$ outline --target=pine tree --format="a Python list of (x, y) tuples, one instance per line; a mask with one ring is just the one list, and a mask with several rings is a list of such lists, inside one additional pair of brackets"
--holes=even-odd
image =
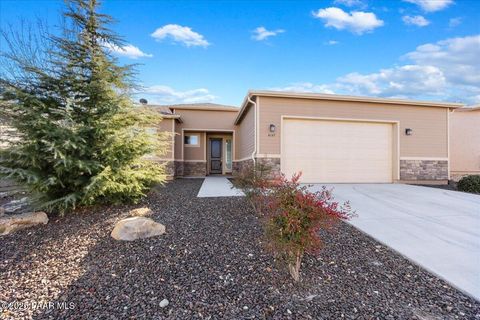
[(0, 151), (0, 175), (14, 179), (27, 186), (32, 193), (35, 206), (44, 210), (63, 213), (76, 207), (102, 203), (119, 203), (139, 200), (154, 183), (161, 183), (165, 180), (164, 167), (143, 159), (143, 155), (165, 153), (167, 145), (167, 134), (159, 134), (153, 139), (146, 129), (157, 125), (161, 119), (158, 113), (134, 106), (130, 94), (134, 88), (132, 66), (120, 66), (115, 58), (108, 52), (107, 45), (122, 46), (122, 40), (108, 28), (113, 18), (98, 12), (98, 0), (73, 0), (68, 2), (64, 16), (66, 23), (60, 36), (49, 34), (42, 34), (39, 42), (49, 47), (26, 50), (33, 40), (29, 37), (27, 45), (19, 49), (19, 42), (5, 33), (5, 40), (10, 50), (2, 53), (4, 69), (0, 78), (0, 116), (16, 129), (19, 138), (10, 142), (7, 149)]

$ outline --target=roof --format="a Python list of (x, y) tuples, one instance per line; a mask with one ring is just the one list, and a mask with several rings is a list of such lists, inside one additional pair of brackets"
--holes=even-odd
[(283, 91), (252, 90), (251, 90), (250, 90), (245, 97), (238, 115), (234, 124), (238, 124), (248, 104), (248, 100), (256, 96), (258, 96), (292, 98), (305, 99), (312, 99), (336, 101), (342, 101), (363, 102), (384, 104), (407, 105), (430, 107), (458, 108), (464, 106), (464, 104), (460, 103), (439, 102), (431, 101), (396, 99), (372, 97), (358, 96), (340, 95), (332, 94), (310, 93), (289, 92)]
[(461, 108), (456, 109), (455, 111), (465, 112), (474, 111), (480, 111), (480, 104), (478, 105), (468, 106)]
[(160, 105), (147, 105), (154, 108), (162, 114), (165, 115), (169, 115), (173, 114), (172, 110), (166, 106)]
[(194, 103), (190, 104), (182, 104), (166, 105), (162, 105), (156, 106), (152, 105), (152, 107), (162, 107), (167, 108), (171, 110), (174, 109), (195, 110), (217, 111), (228, 111), (237, 112), (241, 109), (240, 108), (233, 106), (224, 105), (211, 103)]
[(157, 111), (161, 114), (162, 118), (169, 119), (175, 119), (181, 123), (182, 122), (183, 122), (179, 114), (174, 114), (171, 109), (170, 109), (167, 107), (159, 105), (143, 105), (143, 107), (147, 107), (152, 108)]

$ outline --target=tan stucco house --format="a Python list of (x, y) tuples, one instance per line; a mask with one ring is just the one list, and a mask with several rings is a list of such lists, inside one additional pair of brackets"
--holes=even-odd
[(312, 183), (320, 182), (331, 183), (390, 183), (395, 182), (436, 183), (446, 183), (450, 177), (451, 153), (449, 139), (449, 123), (452, 111), (463, 105), (455, 103), (433, 102), (318, 94), (264, 91), (249, 91), (240, 108), (213, 104), (193, 104), (162, 106), (151, 106), (163, 114), (164, 118), (158, 129), (174, 133), (170, 152), (159, 161), (166, 162), (170, 175), (175, 177), (233, 173), (249, 162), (266, 162), (272, 165), (275, 171), (290, 175), (301, 170), (303, 182)]
[(458, 180), (464, 176), (474, 174), (480, 175), (480, 105), (466, 108), (458, 108), (450, 115), (450, 142), (451, 180)]

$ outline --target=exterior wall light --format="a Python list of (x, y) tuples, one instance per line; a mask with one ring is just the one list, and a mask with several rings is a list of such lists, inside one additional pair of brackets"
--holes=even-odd
[(408, 136), (412, 135), (413, 131), (411, 128), (406, 128), (405, 130), (405, 134)]
[(270, 124), (269, 127), (269, 131), (272, 133), (274, 133), (276, 129), (276, 126), (274, 124)]

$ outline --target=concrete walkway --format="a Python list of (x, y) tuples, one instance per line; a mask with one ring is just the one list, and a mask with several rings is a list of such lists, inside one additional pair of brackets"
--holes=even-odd
[[(454, 286), (480, 301), (480, 196), (476, 195), (434, 188), (397, 184), (334, 184), (327, 187), (334, 187), (334, 195), (337, 200), (344, 201), (349, 200), (353, 209), (357, 211), (358, 217), (351, 220), (351, 224), (400, 253), (409, 259), (442, 278)], [(319, 190), (322, 185), (313, 185), (312, 189)]]
[(231, 183), (226, 177), (218, 176), (209, 176), (205, 178), (197, 196), (198, 197), (223, 197), (240, 196), (244, 196), (243, 192), (237, 189), (233, 188)]

